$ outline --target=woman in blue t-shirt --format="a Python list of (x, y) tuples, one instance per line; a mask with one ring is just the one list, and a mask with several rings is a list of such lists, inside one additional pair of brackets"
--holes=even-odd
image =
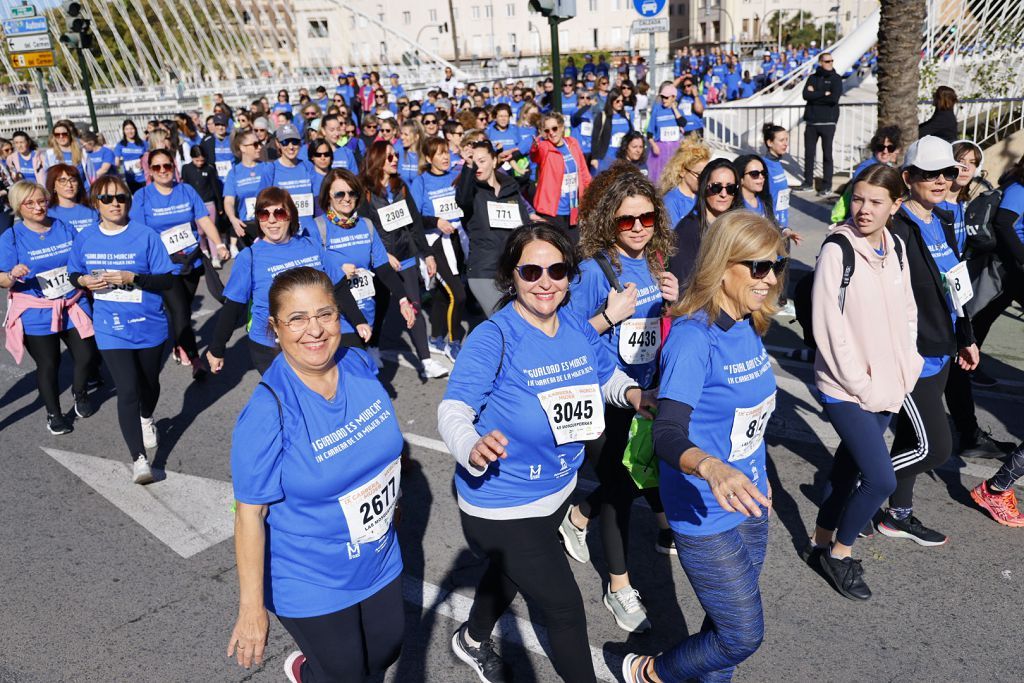
[(670, 227), (675, 228), (681, 219), (691, 213), (696, 204), (699, 185), (698, 180), (704, 168), (711, 159), (711, 149), (695, 135), (688, 135), (666, 164), (660, 175), (658, 183), (666, 209)]
[(68, 266), (71, 281), (75, 286), (91, 290), (94, 298), (94, 324), (96, 340), (105, 365), (113, 378), (117, 395), (118, 421), (133, 464), (133, 481), (141, 485), (154, 481), (145, 450), (157, 448), (158, 436), (153, 414), (160, 392), (159, 373), (168, 327), (161, 292), (172, 287), (174, 267), (158, 235), (145, 224), (129, 220), (131, 200), (127, 184), (120, 177), (109, 175), (98, 179), (91, 189), (90, 200), (99, 213), (99, 220), (76, 236)]
[(241, 160), (232, 167), (225, 178), (223, 192), (225, 213), (237, 237), (247, 244), (251, 244), (258, 236), (254, 212), (256, 197), (262, 189), (270, 186), (273, 173), (272, 164), (260, 161), (262, 144), (251, 130), (234, 136), (231, 145), (233, 154)]
[(92, 328), (90, 303), (82, 291), (71, 284), (67, 266), (76, 232), (63, 222), (47, 215), (47, 192), (40, 184), (20, 180), (9, 190), (9, 200), (18, 222), (0, 235), (0, 286), (9, 290), (7, 312), (4, 325), (8, 348), (19, 364), (26, 349), (36, 364), (36, 379), (39, 393), (47, 411), (47, 429), (54, 435), (66, 434), (74, 430), (60, 408), (58, 378), (61, 355), (60, 342), (70, 350), (74, 361), (73, 392), (75, 415), (85, 419), (94, 413), (87, 396), (88, 376), (98, 357)]
[(705, 627), (655, 657), (631, 654), (623, 660), (622, 677), (630, 683), (645, 681), (730, 680), (734, 667), (756, 652), (764, 636), (764, 616), (758, 582), (767, 547), (771, 494), (766, 468), (765, 429), (775, 406), (776, 382), (762, 338), (770, 325), (785, 261), (783, 240), (773, 222), (743, 210), (722, 215), (703, 239), (692, 285), (670, 312), (675, 319), (662, 351), (658, 412), (653, 431), (655, 451), (660, 459), (660, 491), (682, 567), (706, 615)]
[(621, 91), (617, 88), (612, 88), (609, 92), (603, 111), (597, 113), (594, 119), (591, 137), (591, 166), (598, 172), (604, 171), (613, 163), (622, 140), (625, 134), (633, 130), (633, 126), (625, 111), (624, 98)]
[(584, 459), (584, 444), (604, 432), (604, 402), (639, 410), (646, 399), (636, 382), (620, 370), (596, 331), (585, 319), (563, 309), (568, 299), (569, 282), (577, 273), (576, 257), (565, 233), (545, 223), (531, 223), (513, 230), (500, 257), (495, 283), (503, 294), (499, 310), (470, 334), (457, 361), (438, 413), (438, 430), (456, 461), (455, 483), (463, 530), (475, 555), (487, 558), (488, 565), (477, 587), (469, 619), (452, 635), (453, 652), (485, 681), (499, 680), (502, 664), (490, 639), (493, 628), (519, 591), (542, 612), (549, 630), (554, 668), (565, 681), (595, 681), (582, 598), (556, 531), (567, 513), (578, 470)]
[(145, 185), (145, 177), (142, 167), (142, 158), (148, 148), (147, 143), (139, 136), (136, 124), (131, 119), (126, 119), (122, 125), (122, 138), (114, 147), (115, 165), (120, 169), (133, 193)]
[(268, 636), (268, 611), (273, 612), (301, 648), (286, 659), (285, 668), (289, 681), (357, 681), (384, 671), (399, 657), (403, 634), (402, 560), (393, 520), (401, 487), (401, 455), (404, 443), (392, 401), (376, 376), (377, 368), (362, 350), (341, 346), (338, 308), (331, 278), (320, 269), (299, 266), (279, 273), (268, 293), (268, 327), (282, 348), (237, 420), (232, 441), (231, 464), (236, 510), (236, 544), (240, 597), (237, 619), (226, 650), (242, 666), (260, 665)]
[(98, 219), (98, 213), (89, 206), (85, 184), (77, 167), (67, 164), (56, 164), (45, 171), (45, 183), (49, 198), (48, 215), (63, 222), (77, 233), (94, 224)]
[[(569, 310), (587, 319), (622, 370), (644, 390), (655, 389), (656, 355), (661, 343), (660, 319), (663, 306), (677, 301), (679, 290), (677, 278), (665, 270), (665, 264), (675, 250), (673, 236), (652, 183), (627, 167), (616, 165), (596, 180), (580, 213), (580, 277), (572, 282)], [(643, 632), (650, 628), (645, 609), (630, 581), (627, 565), (630, 516), (633, 501), (643, 494), (659, 519), (660, 532), (655, 549), (669, 555), (674, 549), (656, 487), (640, 490), (622, 462), (636, 411), (608, 406), (605, 412), (606, 429), (602, 437), (587, 444), (587, 452), (601, 485), (567, 514), (559, 529), (569, 555), (582, 563), (589, 559), (585, 536), (589, 521), (600, 514), (602, 539), (610, 579), (603, 600), (619, 626), (628, 632)]]
[(48, 147), (42, 150), (43, 168), (46, 169), (57, 164), (68, 164), (77, 168), (88, 189), (88, 179), (94, 176), (92, 164), (86, 152), (77, 138), (77, 130), (70, 120), (62, 119), (53, 124)]
[(762, 133), (767, 152), (764, 159), (768, 172), (768, 186), (772, 199), (773, 208), (775, 212), (775, 221), (783, 230), (789, 227), (789, 210), (791, 190), (788, 184), (788, 178), (781, 162), (782, 157), (788, 152), (789, 140), (789, 133), (784, 127), (768, 123), (763, 126)]

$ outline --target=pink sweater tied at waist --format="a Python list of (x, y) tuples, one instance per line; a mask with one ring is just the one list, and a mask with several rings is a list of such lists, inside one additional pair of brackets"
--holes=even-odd
[(24, 354), (24, 328), (20, 317), (27, 309), (52, 309), (51, 330), (55, 334), (63, 329), (63, 315), (65, 310), (83, 339), (94, 335), (93, 321), (78, 302), (84, 292), (78, 291), (73, 297), (50, 300), (24, 293), (8, 292), (8, 311), (5, 324), (6, 340), (6, 349), (10, 352), (16, 363), (20, 364)]

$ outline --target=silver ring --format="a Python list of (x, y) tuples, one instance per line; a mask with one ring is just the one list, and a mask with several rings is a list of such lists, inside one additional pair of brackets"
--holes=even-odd
[(728, 499), (734, 498), (737, 496), (733, 493), (729, 493), (726, 497)]

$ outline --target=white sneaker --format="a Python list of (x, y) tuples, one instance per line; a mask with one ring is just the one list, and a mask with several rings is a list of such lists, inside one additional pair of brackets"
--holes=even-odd
[(239, 251), (236, 243), (232, 243), (229, 248), (229, 252), (232, 259), (238, 256)]
[(152, 417), (148, 418), (140, 418), (142, 429), (143, 442), (146, 449), (155, 449), (158, 445), (158, 435), (156, 426)]
[(223, 265), (221, 260), (215, 251), (210, 259), (212, 267), (216, 270), (222, 270)]
[(618, 626), (625, 631), (632, 633), (644, 633), (650, 630), (651, 625), (647, 617), (646, 609), (642, 603), (638, 592), (629, 585), (613, 593), (609, 586), (604, 596), (603, 601), (606, 607), (612, 614)]
[(780, 307), (780, 308), (777, 314), (781, 316), (796, 317), (795, 307), (792, 300), (787, 300), (786, 304)]
[(369, 346), (365, 349), (367, 353), (374, 362), (379, 370), (383, 368), (383, 360), (381, 356), (381, 353), (378, 347)]
[(142, 485), (152, 483), (154, 479), (151, 468), (145, 455), (139, 455), (133, 463), (133, 482)]
[(439, 378), (444, 377), (449, 374), (449, 369), (439, 361), (431, 357), (420, 361), (423, 367), (422, 374), (429, 379)]

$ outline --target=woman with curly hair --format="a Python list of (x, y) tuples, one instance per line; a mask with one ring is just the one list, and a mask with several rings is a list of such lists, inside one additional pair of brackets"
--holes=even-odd
[(668, 215), (670, 226), (674, 227), (682, 218), (690, 213), (695, 205), (698, 187), (698, 178), (711, 157), (711, 150), (695, 133), (687, 136), (662, 170), (659, 179), (659, 187)]
[[(644, 391), (654, 391), (657, 352), (660, 346), (660, 322), (662, 307), (678, 299), (679, 287), (676, 277), (666, 271), (664, 263), (675, 251), (673, 235), (653, 184), (629, 164), (618, 162), (593, 183), (581, 208), (580, 275), (571, 285), (570, 310), (588, 319), (603, 343), (615, 357), (618, 367)], [(603, 600), (619, 627), (629, 632), (645, 632), (651, 627), (637, 591), (632, 587), (627, 569), (628, 532), (632, 502), (643, 494), (659, 518), (662, 529), (656, 548), (665, 555), (673, 552), (671, 537), (656, 488), (639, 489), (622, 461), (635, 411), (608, 405), (605, 412), (605, 430), (601, 437), (587, 444), (587, 453), (597, 472), (600, 486), (584, 501), (568, 510), (559, 528), (569, 556), (583, 563), (590, 559), (585, 537), (589, 521), (602, 515), (601, 533), (609, 570), (609, 584)]]

